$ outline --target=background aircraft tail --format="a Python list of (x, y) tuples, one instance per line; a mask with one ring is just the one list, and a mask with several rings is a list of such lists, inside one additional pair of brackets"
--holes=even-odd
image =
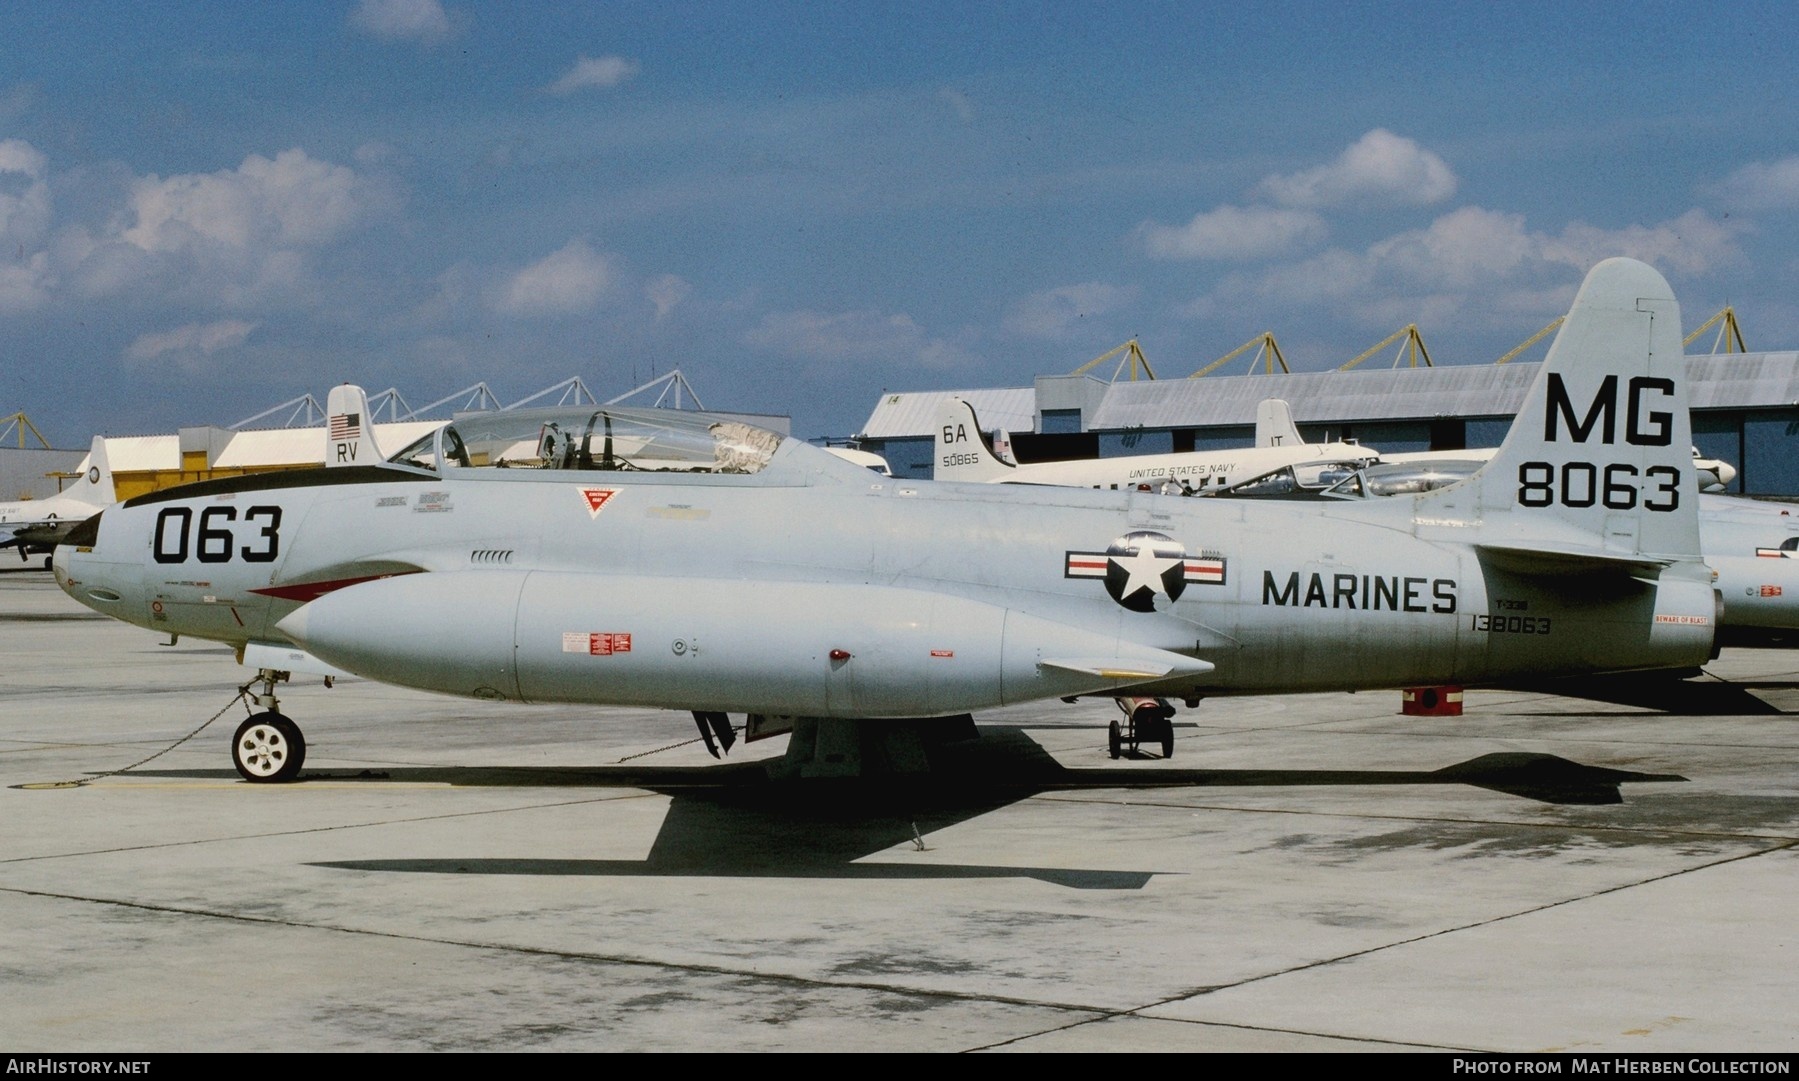
[(1292, 417), (1289, 403), (1280, 399), (1266, 399), (1259, 403), (1256, 416), (1255, 445), (1258, 448), (1299, 446), (1305, 444)]
[(111, 470), (104, 436), (95, 436), (88, 456), (87, 467), (82, 476), (62, 494), (74, 497), (99, 507), (109, 505), (117, 500), (113, 475)]
[(1014, 467), (1019, 464), (1016, 456), (1012, 449), (1010, 434), (1008, 430), (1002, 428), (993, 430), (991, 441), (991, 448), (996, 457), (1006, 464)]
[(1482, 525), (1481, 545), (1546, 556), (1554, 554), (1652, 562), (1699, 559), (1697, 496), (1679, 309), (1668, 283), (1654, 268), (1635, 260), (1614, 257), (1590, 270), (1503, 444), (1486, 465), (1468, 481), (1417, 497), (1419, 527)]
[(327, 403), (326, 467), (376, 464), (384, 459), (374, 434), (365, 391), (358, 385), (342, 384), (331, 389)]
[(951, 396), (945, 398), (940, 411), (933, 460), (933, 476), (935, 480), (986, 483), (1001, 481), (1011, 476), (1014, 468), (995, 455), (988, 443), (972, 406), (963, 399)]

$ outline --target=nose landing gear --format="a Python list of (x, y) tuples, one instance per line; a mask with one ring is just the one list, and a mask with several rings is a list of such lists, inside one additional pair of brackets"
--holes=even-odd
[(298, 724), (277, 711), (279, 703), (274, 692), (275, 684), (289, 680), (289, 672), (260, 668), (258, 678), (262, 684), (262, 693), (251, 696), (265, 711), (251, 716), (241, 723), (234, 734), (231, 751), (233, 764), (241, 777), (253, 783), (283, 783), (297, 779), (305, 759), (307, 746)]

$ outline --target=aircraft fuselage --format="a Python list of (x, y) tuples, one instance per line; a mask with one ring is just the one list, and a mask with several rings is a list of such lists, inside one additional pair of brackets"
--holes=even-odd
[(1113, 689), (1186, 696), (1500, 681), (1514, 676), (1699, 665), (1711, 654), (1714, 602), (1708, 582), (1609, 577), (1586, 588), (1505, 567), (1469, 544), (1430, 538), (1405, 500), (1319, 505), (1237, 504), (1144, 494), (893, 481), (792, 443), (758, 476), (449, 468), (436, 476), (396, 466), (290, 475), (280, 488), (237, 479), (172, 490), (106, 510), (93, 537), (57, 550), (57, 580), (83, 604), (151, 630), (230, 643), (293, 642), (324, 662), (360, 675), (433, 691), (488, 698), (847, 717), (923, 717)]

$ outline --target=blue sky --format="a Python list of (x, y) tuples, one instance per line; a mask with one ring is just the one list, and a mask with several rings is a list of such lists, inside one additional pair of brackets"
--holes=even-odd
[(1162, 377), (1182, 377), (1267, 330), (1296, 370), (1327, 370), (1415, 321), (1439, 364), (1490, 362), (1564, 310), (1588, 265), (1616, 253), (1650, 260), (1672, 281), (1690, 328), (1731, 303), (1754, 349), (1799, 348), (1799, 99), (1793, 62), (1799, 7), (1790, 4), (520, 3), (413, 0), (147, 4), (67, 2), (0, 7), (0, 416), (22, 409), (58, 444), (236, 420), (344, 380), (399, 390), (416, 407), (483, 379), (507, 402), (577, 374), (603, 399), (679, 367), (709, 407), (791, 415), (797, 436), (853, 434), (882, 392), (1028, 384), (1035, 374), (1067, 372), (1134, 336)]

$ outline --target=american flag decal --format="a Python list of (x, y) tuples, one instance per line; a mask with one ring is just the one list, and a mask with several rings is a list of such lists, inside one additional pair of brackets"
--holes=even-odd
[(352, 413), (348, 414), (333, 415), (328, 419), (329, 438), (333, 440), (340, 440), (358, 438), (361, 434), (360, 429), (361, 425), (360, 414)]

